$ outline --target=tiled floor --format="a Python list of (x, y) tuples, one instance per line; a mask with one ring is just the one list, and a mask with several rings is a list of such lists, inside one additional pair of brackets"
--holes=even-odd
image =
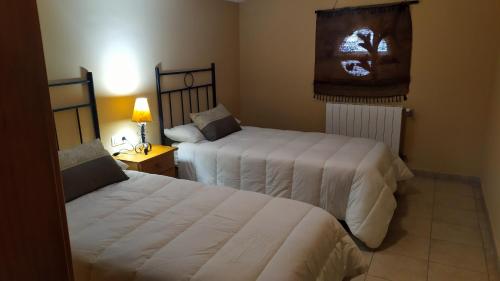
[(426, 281), (500, 281), (495, 266), (496, 262), (491, 235), (480, 188), (454, 181), (419, 177), (402, 185), (398, 194), (398, 208), (389, 230), (388, 235), (380, 248), (373, 252), (366, 250), (364, 252), (367, 261), (370, 265), (368, 273), (352, 280), (357, 281)]

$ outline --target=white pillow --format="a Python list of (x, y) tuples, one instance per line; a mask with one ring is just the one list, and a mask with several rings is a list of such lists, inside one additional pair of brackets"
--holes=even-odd
[(165, 129), (164, 132), (165, 136), (174, 141), (179, 142), (197, 143), (206, 139), (201, 132), (194, 123), (179, 126), (169, 129)]

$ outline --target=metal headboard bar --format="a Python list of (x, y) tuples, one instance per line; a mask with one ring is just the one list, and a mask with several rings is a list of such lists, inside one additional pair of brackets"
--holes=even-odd
[(188, 69), (180, 70), (168, 71), (164, 71), (160, 72), (160, 75), (176, 75), (188, 73), (192, 73), (207, 72), (212, 70), (212, 68), (206, 68), (204, 69)]
[(88, 96), (89, 102), (84, 104), (80, 104), (76, 105), (53, 109), (53, 113), (67, 111), (75, 110), (78, 127), (80, 143), (84, 144), (83, 143), (83, 138), (81, 125), (80, 118), (80, 109), (88, 107), (91, 111), (92, 121), (94, 130), (94, 134), (96, 138), (100, 138), (100, 130), (98, 118), (97, 108), (95, 94), (93, 78), (92, 72), (86, 71), (85, 79), (78, 78), (74, 79), (69, 79), (53, 81), (50, 81), (48, 85), (50, 89), (51, 88), (66, 86), (75, 85), (87, 85), (88, 91)]
[[(168, 95), (169, 117), (170, 119), (169, 126), (173, 128), (174, 124), (172, 105), (172, 95), (178, 95), (180, 96), (182, 124), (186, 124), (184, 100), (185, 93), (187, 94), (189, 101), (189, 113), (193, 113), (193, 96), (196, 96), (196, 106), (197, 112), (200, 112), (200, 96), (204, 90), (207, 103), (207, 109), (214, 108), (217, 104), (216, 81), (216, 70), (215, 65), (213, 62), (210, 68), (200, 68), (166, 71), (161, 71), (159, 64), (155, 69), (157, 89), (157, 99), (159, 112), (160, 128), (160, 134), (162, 137), (162, 145), (169, 145), (173, 143), (173, 141), (165, 137), (163, 132), (165, 128), (163, 101), (163, 95)], [(184, 75), (184, 83), (185, 87), (181, 88), (167, 89), (162, 88), (161, 78), (165, 76), (181, 76)], [(195, 80), (194, 73), (202, 73), (205, 72), (211, 72), (211, 82), (205, 84), (195, 85)], [(210, 103), (210, 87), (212, 90), (212, 98)]]
[(212, 84), (202, 84), (204, 85), (193, 86), (189, 88), (178, 88), (180, 89), (166, 90), (160, 92), (163, 94), (168, 94), (183, 91), (189, 91), (191, 89), (198, 89), (202, 88), (211, 87), (214, 85)]
[(87, 107), (93, 106), (89, 103), (86, 104), (81, 104), (73, 106), (64, 107), (62, 108), (54, 109), (53, 112), (57, 112), (68, 111), (73, 109), (77, 109)]
[(66, 80), (61, 80), (53, 81), (49, 82), (49, 87), (57, 87), (70, 85), (87, 84), (88, 84), (89, 81), (85, 79), (68, 79)]

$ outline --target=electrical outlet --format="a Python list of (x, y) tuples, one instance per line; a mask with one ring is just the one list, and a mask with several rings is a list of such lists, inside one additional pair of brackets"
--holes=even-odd
[(120, 146), (124, 144), (125, 144), (126, 138), (125, 136), (119, 135), (114, 135), (116, 136), (112, 136), (111, 141), (111, 146), (113, 147)]

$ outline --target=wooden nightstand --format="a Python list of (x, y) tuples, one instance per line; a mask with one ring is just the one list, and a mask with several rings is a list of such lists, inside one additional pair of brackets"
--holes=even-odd
[(176, 171), (174, 159), (174, 153), (177, 148), (170, 147), (166, 146), (157, 145), (153, 145), (153, 149), (148, 155), (140, 154), (132, 153), (134, 154), (121, 154), (115, 157), (115, 159), (119, 160), (129, 165), (129, 170), (133, 170), (142, 172), (146, 173), (155, 174), (173, 177), (176, 177)]

